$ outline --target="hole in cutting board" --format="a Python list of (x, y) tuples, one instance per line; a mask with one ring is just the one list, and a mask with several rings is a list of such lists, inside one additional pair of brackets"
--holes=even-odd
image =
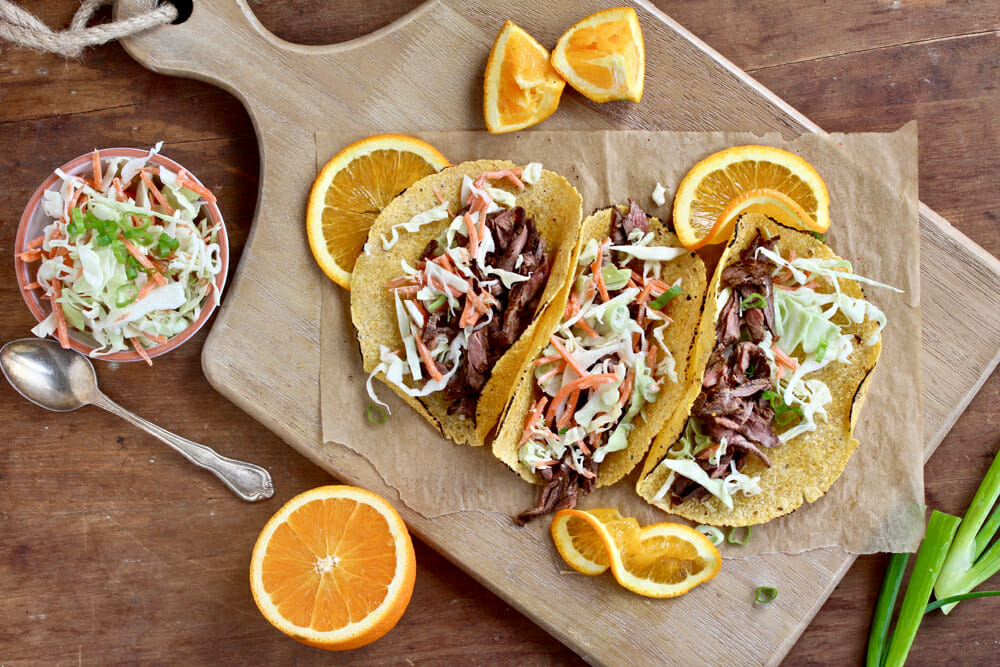
[(193, 11), (193, 0), (169, 0), (170, 4), (174, 5), (178, 12), (177, 18), (171, 22), (174, 25), (178, 25), (184, 23), (191, 15)]
[[(396, 21), (423, 4), (424, 0), (369, 0), (354, 5), (364, 5), (364, 11), (345, 11), (335, 3), (300, 0), (288, 0), (278, 3), (268, 0), (248, 0), (248, 5), (261, 24), (277, 37), (289, 42), (306, 45), (326, 45), (344, 42), (359, 38)], [(288, 11), (289, 5), (296, 9), (292, 12)]]

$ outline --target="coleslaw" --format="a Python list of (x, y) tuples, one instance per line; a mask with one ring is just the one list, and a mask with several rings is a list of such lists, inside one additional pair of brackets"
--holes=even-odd
[(40, 236), (28, 242), (18, 257), (25, 262), (38, 262), (35, 281), (25, 288), (41, 290), (53, 309), (31, 332), (40, 337), (53, 336), (68, 348), (70, 327), (88, 335), (97, 343), (91, 357), (133, 349), (151, 365), (148, 348), (166, 343), (197, 320), (210, 296), (219, 301), (216, 277), (224, 268), (218, 239), (222, 223), (213, 223), (205, 204), (216, 201), (214, 195), (182, 169), (178, 172), (150, 161), (162, 147), (162, 141), (140, 158), (115, 157), (104, 159), (94, 150), (91, 178), (56, 170), (60, 187), (43, 192), (43, 210), (51, 220)]

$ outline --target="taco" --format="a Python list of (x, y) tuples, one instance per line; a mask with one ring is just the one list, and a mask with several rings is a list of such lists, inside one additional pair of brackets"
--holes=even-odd
[(494, 454), (528, 481), (542, 485), (538, 505), (516, 517), (521, 524), (539, 515), (575, 505), (578, 494), (621, 480), (641, 459), (650, 441), (675, 409), (689, 384), (689, 358), (702, 308), (707, 278), (704, 264), (694, 252), (682, 248), (672, 230), (630, 201), (630, 205), (600, 210), (583, 222), (580, 243), (582, 249), (570, 281), (571, 288), (561, 319), (540, 331), (535, 355), (522, 374), (493, 446)]
[(372, 400), (386, 407), (373, 390), (372, 378), (382, 380), (447, 437), (460, 444), (483, 445), (508, 400), (518, 373), (527, 360), (535, 330), (562, 314), (566, 277), (575, 260), (581, 215), (581, 196), (564, 178), (533, 163), (521, 168), (508, 161), (476, 161), (461, 164), (423, 178), (393, 200), (377, 218), (351, 278), (351, 316), (357, 331)]
[(820, 498), (839, 477), (859, 442), (851, 435), (881, 349), (880, 337), (886, 322), (883, 312), (865, 299), (859, 283), (882, 285), (852, 273), (852, 265), (811, 234), (784, 227), (756, 213), (741, 218), (720, 260), (707, 292), (705, 313), (695, 346), (700, 370), (696, 382), (699, 390), (687, 409), (677, 412), (653, 443), (636, 488), (640, 495), (660, 508), (702, 524), (742, 526), (765, 522)]

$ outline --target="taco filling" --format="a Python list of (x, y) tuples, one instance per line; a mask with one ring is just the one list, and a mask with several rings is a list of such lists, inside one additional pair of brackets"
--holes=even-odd
[(669, 285), (661, 279), (663, 264), (689, 253), (685, 249), (655, 245), (645, 212), (631, 201), (627, 213), (613, 207), (609, 235), (601, 240), (591, 239), (582, 250), (563, 318), (539, 356), (533, 361), (534, 393), (519, 444), (518, 459), (544, 481), (537, 506), (518, 515), (516, 521), (523, 525), (533, 517), (576, 505), (578, 493), (587, 494), (596, 486), (599, 466), (608, 454), (627, 448), (629, 434), (645, 406), (656, 399), (664, 380), (677, 381), (674, 359), (663, 335), (671, 322), (669, 303), (684, 292), (679, 279)]
[(504, 178), (523, 191), (525, 182), (532, 184), (541, 172), (541, 165), (481, 173), (474, 179), (463, 175), (461, 201), (465, 204), (456, 214), (448, 210), (447, 201), (392, 228), (392, 239), (381, 238), (386, 251), (397, 241), (395, 227), (413, 231), (425, 223), (447, 219), (449, 215), (453, 220), (437, 238), (427, 243), (415, 267), (401, 260), (403, 275), (383, 284), (392, 293), (402, 349), (392, 350), (383, 345), (380, 350), (380, 362), (368, 377), (367, 388), (371, 400), (388, 407), (377, 398), (370, 380), (381, 371), (387, 380), (414, 398), (440, 391), (449, 404), (447, 413), (459, 417), (474, 418), (476, 402), (496, 362), (514, 343), (533, 319), (552, 266), (544, 241), (533, 220), (515, 203), (515, 196), (488, 183)]
[[(786, 258), (777, 251), (779, 237), (765, 238), (759, 231), (737, 259), (722, 270), (718, 290), (718, 313), (715, 325), (715, 346), (710, 353), (700, 389), (680, 437), (660, 463), (671, 471), (652, 500), (656, 502), (669, 497), (672, 505), (713, 495), (732, 510), (734, 494), (754, 495), (761, 492), (760, 476), (743, 474), (744, 465), (753, 457), (768, 467), (772, 466), (767, 451), (817, 428), (817, 420), (825, 420), (832, 395), (826, 383), (814, 376), (817, 371), (835, 363), (847, 364), (855, 347), (876, 345), (887, 320), (880, 309), (863, 299), (843, 293), (838, 278), (889, 287), (853, 274), (850, 263), (842, 259), (797, 258), (793, 249)], [(875, 332), (864, 340), (841, 329), (852, 323), (859, 324), (867, 318), (876, 323)]]

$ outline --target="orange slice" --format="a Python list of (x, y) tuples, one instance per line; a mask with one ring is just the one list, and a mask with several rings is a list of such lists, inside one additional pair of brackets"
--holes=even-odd
[[(616, 509), (580, 510), (568, 509), (556, 512), (551, 530), (558, 551), (571, 567), (587, 574), (599, 574), (609, 567), (618, 583), (628, 590), (647, 597), (664, 598), (676, 597), (713, 578), (721, 568), (721, 557), (717, 549), (705, 535), (690, 527), (675, 523), (659, 523), (641, 527), (634, 518), (621, 516)], [(603, 544), (605, 554), (599, 554), (598, 544)]]
[(565, 82), (551, 66), (548, 51), (525, 31), (509, 20), (504, 24), (495, 41), (489, 56), (484, 78), (484, 115), (487, 128), (491, 133), (503, 133), (519, 130), (538, 123), (550, 116), (557, 108)]
[(308, 201), (306, 220), (307, 235), (313, 256), (328, 277), (342, 287), (350, 289), (351, 271), (367, 240), (370, 227), (381, 211), (394, 197), (418, 180), (449, 165), (445, 157), (431, 145), (412, 137), (394, 134), (373, 136), (349, 145), (334, 156), (320, 171), (313, 184)]
[(806, 160), (790, 152), (768, 146), (749, 145), (732, 147), (709, 156), (694, 166), (678, 187), (673, 206), (673, 221), (682, 244), (691, 250), (727, 240), (738, 216), (750, 212), (762, 213), (788, 226), (824, 234), (830, 226), (828, 191), (822, 178)]
[(599, 11), (574, 24), (558, 41), (551, 58), (552, 66), (571, 86), (588, 98), (596, 102), (616, 100), (640, 101), (643, 92), (645, 65), (644, 43), (636, 11), (628, 6)]
[(363, 489), (347, 486), (325, 486), (305, 492), (291, 499), (268, 521), (254, 546), (250, 568), (250, 580), (253, 597), (262, 614), (277, 629), (303, 643), (328, 650), (342, 650), (360, 647), (381, 637), (395, 626), (409, 603), (415, 580), (415, 556), (410, 536), (400, 516), (384, 498)]

